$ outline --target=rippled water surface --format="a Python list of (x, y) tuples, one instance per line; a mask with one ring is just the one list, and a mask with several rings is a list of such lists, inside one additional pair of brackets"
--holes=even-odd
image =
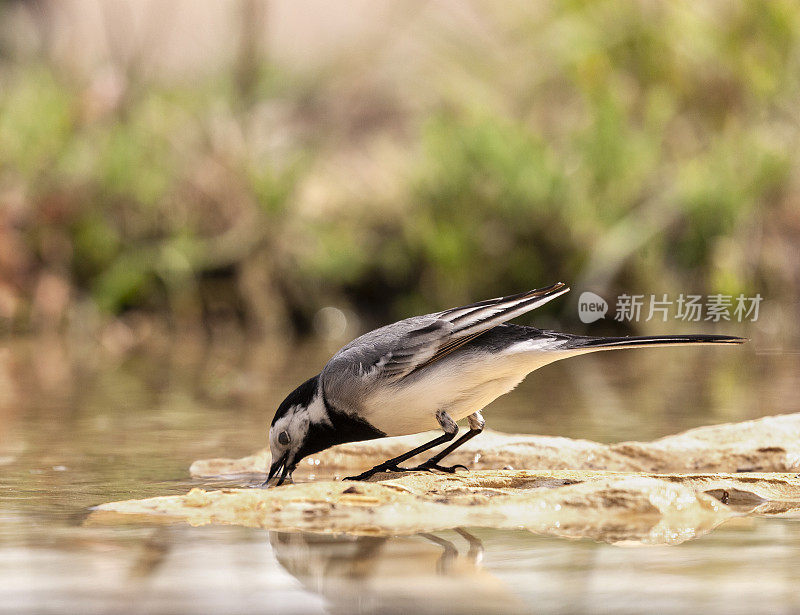
[[(281, 533), (232, 527), (129, 523), (112, 527), (85, 523), (88, 509), (101, 502), (184, 492), (193, 486), (215, 486), (188, 478), (188, 465), (197, 458), (247, 455), (264, 445), (268, 421), (285, 392), (320, 368), (331, 349), (317, 344), (288, 355), (284, 349), (186, 341), (131, 355), (74, 347), (59, 340), (17, 342), (0, 351), (0, 613), (206, 613), (603, 612), (800, 612), (800, 523), (789, 519), (746, 519), (729, 522), (702, 538), (671, 547), (628, 547), (539, 536), (524, 530), (506, 531), (468, 528), (404, 537), (356, 537)], [(650, 439), (699, 425), (799, 411), (800, 356), (782, 353), (761, 353), (751, 348), (670, 349), (608, 353), (547, 366), (484, 412), (490, 427), (504, 431), (554, 434), (599, 440)]]

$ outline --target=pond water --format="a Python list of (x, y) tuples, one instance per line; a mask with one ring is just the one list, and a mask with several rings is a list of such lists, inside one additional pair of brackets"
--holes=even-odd
[[(146, 351), (127, 353), (55, 339), (18, 341), (0, 350), (0, 613), (215, 613), (640, 612), (686, 613), (699, 611), (792, 613), (800, 611), (800, 523), (794, 519), (734, 519), (701, 538), (670, 547), (630, 547), (541, 536), (525, 531), (460, 528), (416, 536), (358, 537), (282, 533), (233, 527), (128, 522), (114, 526), (86, 523), (89, 507), (108, 501), (187, 492), (191, 487), (224, 484), (189, 479), (188, 466), (196, 458), (245, 456), (264, 446), (269, 419), (286, 392), (318, 369), (332, 349), (325, 344), (307, 345), (289, 354), (285, 348), (255, 346), (222, 335), (223, 343), (169, 339)], [(751, 345), (743, 348), (659, 349), (582, 357), (544, 368), (484, 412), (490, 427), (503, 431), (561, 435), (609, 442), (630, 439), (651, 439), (700, 425), (799, 411), (800, 355), (788, 353), (760, 353)]]

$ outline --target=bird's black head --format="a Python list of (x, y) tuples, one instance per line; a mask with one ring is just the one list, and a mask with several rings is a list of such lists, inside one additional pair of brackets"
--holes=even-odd
[(300, 460), (307, 456), (338, 443), (328, 410), (324, 401), (319, 384), (319, 376), (314, 376), (289, 394), (279, 407), (272, 421), (269, 436), (269, 442), (272, 458), (267, 484), (274, 478), (276, 486), (282, 484), (293, 472)]
[(378, 430), (362, 419), (352, 414), (340, 411), (327, 402), (318, 375), (308, 380), (288, 395), (279, 407), (272, 421), (269, 436), (269, 442), (271, 453), (271, 465), (266, 484), (280, 485), (290, 476), (298, 464), (303, 458), (338, 444), (384, 437), (386, 434)]

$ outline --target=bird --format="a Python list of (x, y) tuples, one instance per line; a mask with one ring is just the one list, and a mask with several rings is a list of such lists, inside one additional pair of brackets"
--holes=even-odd
[[(335, 445), (440, 429), (443, 433), (426, 443), (348, 479), (366, 480), (378, 473), (416, 470), (454, 473), (464, 465), (447, 466), (440, 463), (447, 455), (481, 432), (486, 424), (481, 411), (497, 398), (511, 391), (531, 372), (554, 361), (591, 352), (659, 346), (710, 344), (739, 344), (748, 340), (740, 337), (702, 334), (612, 337), (594, 337), (550, 331), (508, 322), (570, 291), (567, 285), (561, 282), (546, 287), (401, 320), (362, 335), (340, 349), (317, 374), (292, 391), (279, 406), (271, 422), (268, 437), (272, 460), (264, 487), (282, 485), (303, 458)], [(447, 446), (416, 467), (406, 468), (399, 464), (447, 442)], [(467, 418), (469, 429), (458, 438), (457, 421)]]

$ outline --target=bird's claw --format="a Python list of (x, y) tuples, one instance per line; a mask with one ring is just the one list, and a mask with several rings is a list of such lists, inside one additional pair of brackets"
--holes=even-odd
[(383, 472), (405, 472), (410, 470), (396, 465), (389, 465), (381, 464), (356, 476), (346, 477), (342, 480), (362, 481), (367, 480), (376, 474)]
[(470, 470), (465, 465), (461, 464), (457, 464), (450, 466), (442, 466), (435, 462), (431, 463), (426, 462), (414, 468), (409, 468), (409, 470), (418, 471), (438, 471), (451, 474), (456, 473), (457, 469), (461, 468), (466, 471)]
[(356, 476), (346, 477), (342, 480), (362, 481), (367, 480), (376, 474), (383, 472), (396, 472), (398, 473), (419, 471), (430, 472), (437, 471), (445, 473), (454, 474), (459, 468), (469, 472), (469, 468), (462, 464), (457, 464), (450, 466), (443, 466), (433, 462), (425, 462), (417, 466), (408, 468), (395, 465), (380, 465), (375, 467)]
[(430, 472), (437, 471), (445, 473), (454, 474), (459, 468), (469, 472), (469, 468), (462, 464), (457, 464), (450, 466), (443, 466), (433, 462), (425, 462), (417, 466), (408, 468), (392, 465), (385, 465), (377, 466), (356, 476), (346, 477), (342, 480), (362, 481), (367, 480), (376, 474), (383, 472), (410, 472), (419, 471)]

